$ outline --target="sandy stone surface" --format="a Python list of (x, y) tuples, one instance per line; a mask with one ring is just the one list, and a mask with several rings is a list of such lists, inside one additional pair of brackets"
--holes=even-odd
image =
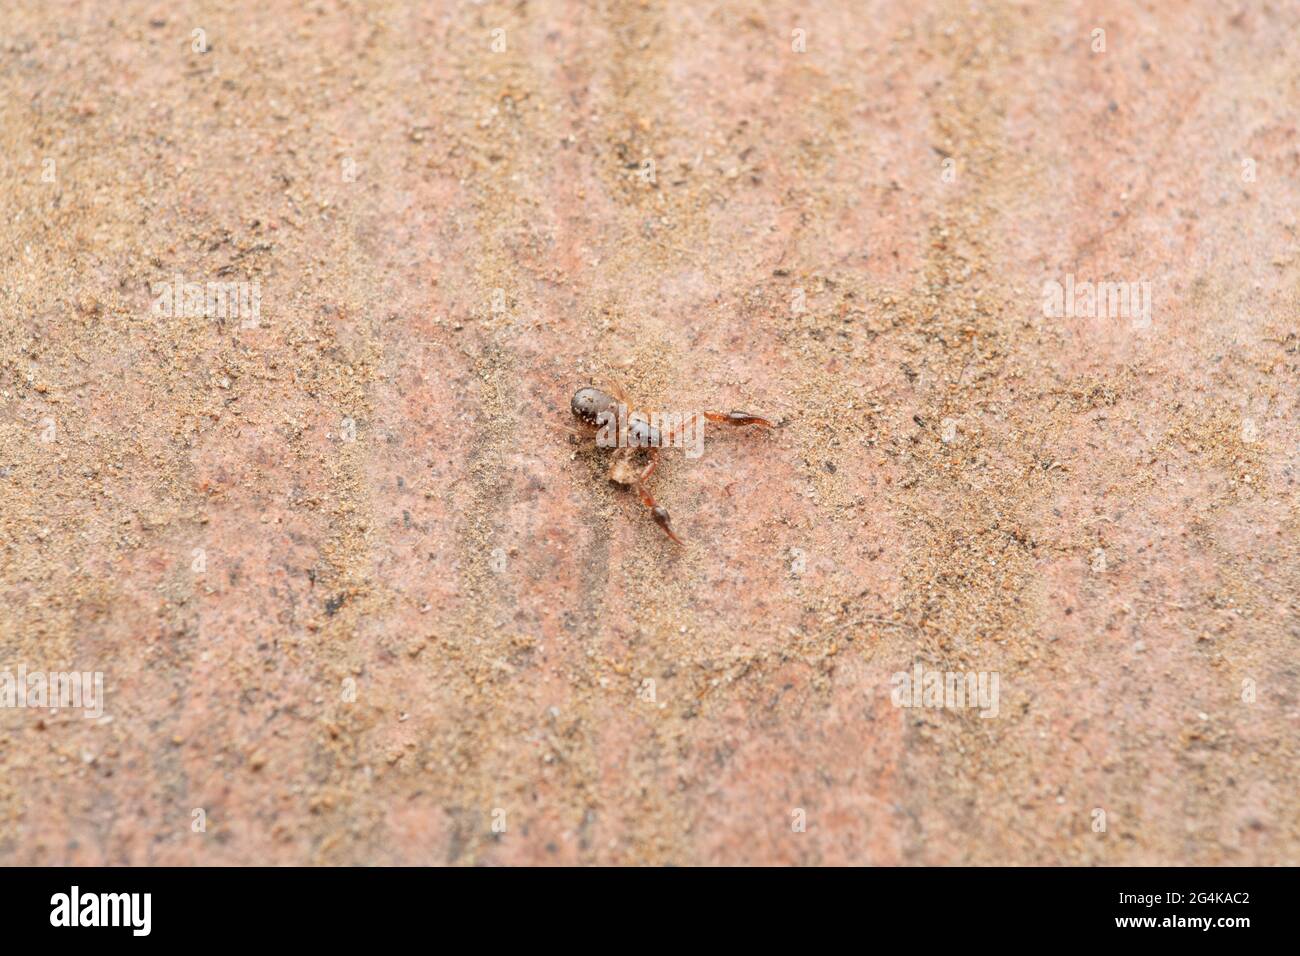
[[(1300, 386), (1300, 7), (1293, 3), (691, 2), (5, 1), (0, 33), (0, 672), (102, 672), (104, 711), (0, 707), (0, 864), (1300, 864), (1297, 504)], [(710, 427), (700, 459), (669, 451), (650, 487), (686, 541), (675, 547), (606, 473), (608, 454), (572, 440), (569, 395), (610, 377), (650, 408), (745, 408), (781, 421), (771, 434)], [(998, 677), (998, 707), (896, 707), (893, 674), (922, 670)], [(1150, 313), (1045, 315), (1045, 283), (1148, 282)], [(261, 295), (257, 313), (160, 307), (158, 288), (181, 283), (245, 283)]]

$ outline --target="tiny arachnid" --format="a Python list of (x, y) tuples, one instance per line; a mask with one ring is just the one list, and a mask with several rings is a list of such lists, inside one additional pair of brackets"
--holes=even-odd
[[(658, 504), (644, 485), (658, 467), (660, 447), (684, 447), (682, 439), (692, 425), (696, 426), (696, 442), (702, 447), (703, 425), (698, 416), (661, 416), (639, 411), (629, 411), (630, 405), (619, 386), (610, 386), (608, 391), (586, 385), (576, 391), (571, 400), (571, 411), (582, 425), (598, 430), (598, 445), (613, 449), (608, 475), (613, 483), (632, 488), (651, 513), (652, 518), (675, 543), (682, 544), (681, 540), (673, 530), (667, 510)], [(769, 429), (775, 427), (771, 421), (743, 411), (720, 412), (703, 411), (697, 414), (710, 421), (734, 426), (757, 425)], [(618, 441), (601, 440), (612, 424), (617, 428)], [(640, 452), (646, 452), (647, 463), (642, 467), (634, 462)]]

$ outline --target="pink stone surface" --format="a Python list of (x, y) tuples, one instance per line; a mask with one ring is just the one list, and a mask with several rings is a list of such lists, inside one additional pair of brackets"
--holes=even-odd
[[(0, 707), (0, 864), (1297, 864), (1298, 406), (1300, 9), (1293, 4), (564, 2), (10, 2), (0, 33), (0, 669), (103, 672), (104, 717)], [(613, 378), (649, 408), (745, 408), (782, 421), (772, 434), (710, 427), (701, 459), (668, 451), (650, 487), (687, 543), (669, 543), (632, 495), (606, 481), (607, 454), (571, 442), (568, 398), (578, 386)], [(892, 675), (923, 669), (999, 675), (999, 709), (895, 707)], [(1044, 282), (1150, 282), (1152, 318), (1045, 316)], [(227, 315), (155, 315), (154, 284), (257, 282), (257, 327)]]

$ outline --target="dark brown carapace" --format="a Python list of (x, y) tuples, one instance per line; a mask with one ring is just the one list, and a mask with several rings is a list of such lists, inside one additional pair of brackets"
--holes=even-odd
[[(629, 402), (616, 385), (607, 390), (585, 385), (576, 391), (571, 400), (571, 411), (581, 424), (590, 429), (598, 429), (621, 414), (626, 417), (627, 444), (612, 448), (613, 455), (608, 474), (611, 481), (634, 490), (643, 504), (649, 509), (652, 518), (675, 543), (683, 543), (672, 528), (668, 511), (657, 503), (645, 486), (659, 464), (659, 448), (674, 444), (675, 432), (664, 433), (652, 423), (653, 419), (648, 413), (631, 411)], [(735, 426), (756, 425), (766, 428), (774, 428), (773, 422), (746, 412), (734, 410), (730, 412), (704, 411), (700, 413), (706, 420)], [(635, 458), (644, 451), (647, 461), (644, 466), (636, 465)]]

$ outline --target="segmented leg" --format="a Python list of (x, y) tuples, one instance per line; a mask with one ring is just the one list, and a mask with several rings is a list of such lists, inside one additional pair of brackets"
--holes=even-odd
[(774, 428), (775, 424), (768, 420), (743, 411), (734, 410), (726, 413), (714, 411), (705, 411), (701, 413), (710, 421), (737, 426), (755, 424), (767, 428)]
[(675, 543), (680, 544), (684, 543), (673, 530), (671, 526), (669, 514), (667, 510), (657, 504), (652, 496), (643, 485), (638, 484), (637, 490), (643, 504), (650, 509), (652, 518)]
[(659, 461), (658, 448), (652, 447), (648, 449), (649, 455), (649, 462), (640, 475), (638, 480), (638, 484), (642, 484), (648, 480), (657, 468)]
[(574, 427), (566, 423), (554, 423), (552, 427), (559, 433), (564, 435), (569, 445), (585, 445), (596, 441), (596, 432)]
[(650, 509), (652, 518), (675, 543), (682, 544), (681, 540), (672, 529), (669, 514), (666, 509), (658, 505), (644, 484), (651, 476), (657, 468), (659, 461), (658, 449), (653, 447), (648, 449), (649, 461), (636, 480), (635, 489), (643, 505)]
[(619, 402), (631, 409), (631, 402), (621, 380), (614, 376), (608, 375), (604, 379), (602, 384), (605, 386), (605, 391)]

